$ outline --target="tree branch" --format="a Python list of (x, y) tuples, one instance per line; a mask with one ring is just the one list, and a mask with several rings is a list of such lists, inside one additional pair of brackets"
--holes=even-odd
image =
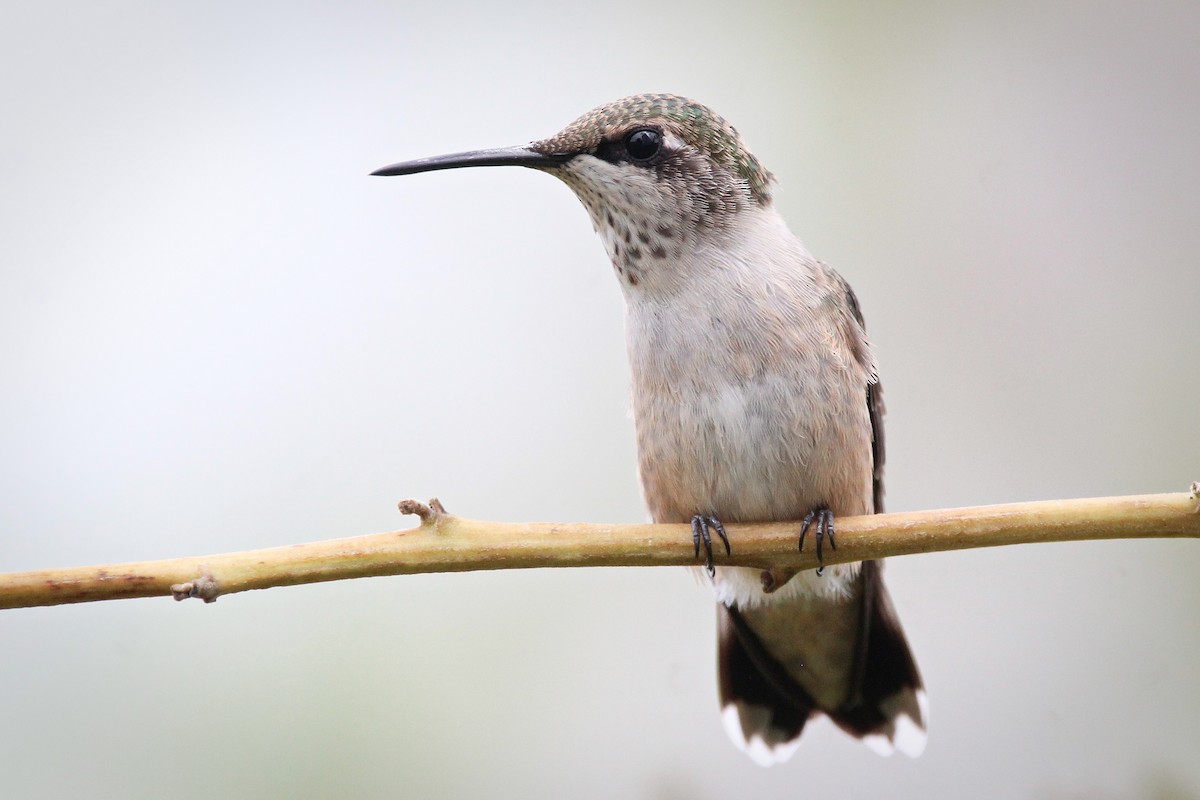
[[(0, 574), (0, 609), (152, 596), (198, 597), (210, 603), (222, 595), (254, 589), (372, 576), (477, 570), (557, 567), (696, 565), (689, 525), (645, 524), (624, 525), (484, 522), (447, 515), (436, 500), (428, 506), (411, 500), (400, 503), (401, 512), (421, 517), (418, 528), (313, 543), (201, 557)], [(1200, 537), (1200, 486), (1193, 484), (1191, 493), (1051, 501), (841, 518), (837, 519), (837, 549), (825, 548), (826, 565), (909, 554), (1026, 543), (1127, 538)], [(732, 557), (714, 547), (714, 563), (768, 569), (781, 574), (817, 567), (813, 546), (797, 552), (798, 522), (726, 525), (733, 547)]]

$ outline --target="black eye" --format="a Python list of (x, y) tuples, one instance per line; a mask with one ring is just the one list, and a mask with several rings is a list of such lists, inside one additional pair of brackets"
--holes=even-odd
[(656, 130), (650, 129), (636, 129), (625, 136), (625, 149), (631, 159), (637, 162), (643, 162), (648, 161), (658, 155), (662, 146), (662, 134)]

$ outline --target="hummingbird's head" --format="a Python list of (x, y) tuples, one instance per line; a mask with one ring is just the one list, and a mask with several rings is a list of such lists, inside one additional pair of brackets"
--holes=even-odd
[(657, 261), (678, 259), (686, 248), (727, 229), (740, 212), (770, 206), (773, 177), (749, 151), (734, 127), (706, 106), (677, 95), (643, 94), (612, 102), (588, 112), (551, 137), (524, 146), (455, 154), (395, 164), (372, 174), (393, 175), (469, 166), (521, 165), (549, 172), (568, 184), (584, 204), (623, 282), (635, 286)]
[(546, 170), (566, 181), (585, 205), (615, 264), (664, 256), (686, 241), (723, 228), (741, 211), (770, 203), (771, 175), (750, 152), (733, 126), (709, 108), (682, 96), (646, 94), (622, 99), (590, 111), (553, 136), (529, 145), (533, 151), (562, 160)]

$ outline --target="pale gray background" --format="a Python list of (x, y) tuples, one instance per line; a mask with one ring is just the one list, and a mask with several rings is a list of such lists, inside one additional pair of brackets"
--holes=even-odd
[[(641, 521), (618, 289), (581, 205), (551, 177), (517, 169), (369, 179), (369, 170), (408, 157), (539, 139), (597, 104), (642, 90), (688, 93), (728, 116), (779, 179), (778, 205), (813, 252), (842, 271), (856, 288), (879, 352), (888, 404), (888, 497), (891, 510), (1183, 489), (1199, 473), (1200, 213), (1200, 6), (1149, 2), (1130, 9), (1044, 2), (867, 4), (829, 3), (329, 3), (6, 3), (0, 26), (0, 571), (219, 552), (400, 528), (396, 499), (438, 495), (458, 514), (504, 520)], [(5, 797), (530, 796), (684, 798), (825, 797), (1200, 797), (1200, 551), (1194, 541), (1037, 546), (898, 559), (888, 579), (930, 689), (930, 748), (921, 760), (881, 759), (823, 722), (812, 726), (792, 763), (763, 771), (725, 741), (715, 702), (714, 617), (706, 590), (681, 569), (549, 571), (379, 579), (231, 596), (214, 605), (147, 600), (0, 613), (0, 783)]]

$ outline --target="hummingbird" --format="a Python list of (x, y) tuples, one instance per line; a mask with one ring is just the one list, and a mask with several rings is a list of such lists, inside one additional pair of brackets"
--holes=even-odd
[(609, 255), (624, 297), (640, 480), (651, 517), (658, 523), (690, 523), (697, 559), (702, 545), (717, 603), (719, 695), (725, 727), (735, 744), (764, 766), (793, 756), (806, 721), (820, 713), (885, 755), (897, 749), (915, 758), (924, 749), (928, 714), (923, 684), (882, 578), (882, 562), (868, 561), (797, 572), (714, 565), (712, 534), (730, 551), (725, 523), (797, 520), (799, 549), (810, 534), (820, 564), (825, 544), (836, 549), (835, 517), (883, 512), (884, 408), (875, 359), (857, 298), (841, 275), (809, 254), (772, 205), (773, 176), (748, 149), (737, 130), (707, 106), (674, 94), (641, 94), (599, 106), (551, 136), (526, 145), (422, 158), (381, 168), (373, 175), (390, 176), (464, 167), (522, 166), (548, 173), (567, 183), (583, 204)]

